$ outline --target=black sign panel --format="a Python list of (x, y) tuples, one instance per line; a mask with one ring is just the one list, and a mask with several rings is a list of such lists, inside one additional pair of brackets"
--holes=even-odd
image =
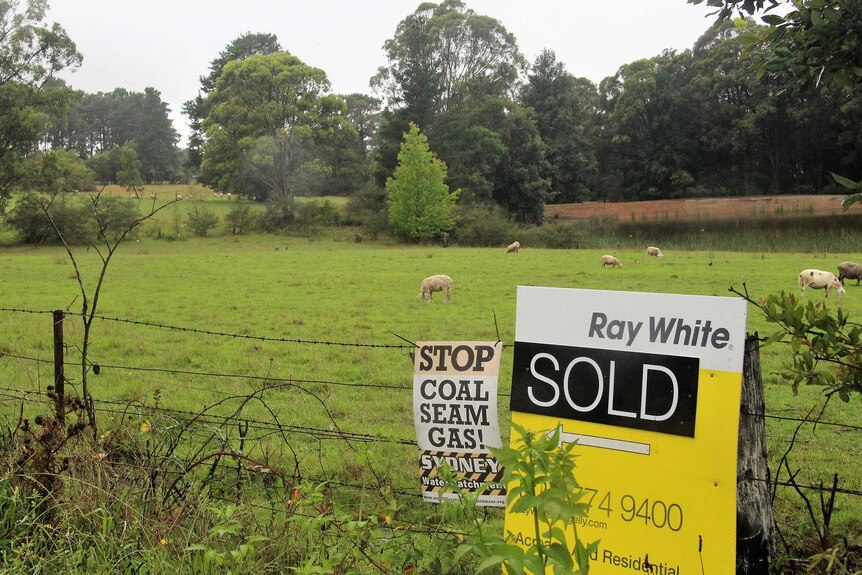
[(512, 391), (510, 409), (515, 411), (652, 431), (694, 438), (697, 406), (699, 359), (695, 358), (522, 342), (516, 342), (514, 347)]

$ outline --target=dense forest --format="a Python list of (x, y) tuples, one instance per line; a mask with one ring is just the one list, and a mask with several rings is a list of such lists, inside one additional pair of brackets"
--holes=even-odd
[(0, 198), (22, 191), (60, 192), (91, 189), (98, 183), (117, 183), (133, 187), (144, 183), (198, 181), (214, 189), (262, 201), (289, 202), (296, 196), (345, 195), (384, 209), (386, 181), (394, 174), (405, 135), (414, 123), (426, 138), (429, 150), (446, 165), (445, 182), (462, 204), (497, 205), (517, 223), (541, 223), (546, 203), (772, 194), (836, 192), (833, 172), (855, 181), (862, 178), (862, 95), (857, 82), (801, 82), (782, 51), (763, 31), (769, 27), (750, 19), (718, 18), (689, 51), (669, 51), (624, 65), (598, 84), (572, 75), (550, 47), (529, 63), (519, 51), (517, 40), (498, 20), (476, 13), (460, 0), (425, 3), (403, 18), (383, 47), (388, 63), (370, 80), (371, 94), (332, 94), (326, 71), (304, 63), (272, 34), (246, 32), (223, 48), (200, 78), (200, 91), (183, 106), (192, 131), (188, 148), (182, 151), (158, 89), (90, 94), (75, 90), (53, 76), (59, 70), (79, 66), (83, 57), (59, 23), (45, 23), (45, 0), (0, 0), (0, 100), (4, 112), (0, 125)]

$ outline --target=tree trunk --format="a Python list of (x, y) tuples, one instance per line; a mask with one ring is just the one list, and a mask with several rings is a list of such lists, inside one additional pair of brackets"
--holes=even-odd
[(767, 457), (764, 413), (765, 409), (757, 333), (747, 335), (745, 346), (738, 445), (737, 486), (737, 528), (736, 575), (768, 575), (770, 564), (776, 555), (776, 529), (767, 480), (769, 476)]

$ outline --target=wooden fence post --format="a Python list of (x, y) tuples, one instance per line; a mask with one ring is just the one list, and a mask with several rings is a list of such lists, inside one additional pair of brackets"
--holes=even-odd
[(760, 364), (758, 333), (747, 335), (745, 345), (738, 445), (737, 481), (736, 575), (768, 575), (771, 562), (776, 556), (776, 528), (767, 479), (769, 475), (767, 460), (765, 418), (765, 405)]
[(65, 394), (64, 385), (65, 381), (64, 370), (64, 341), (63, 330), (64, 312), (61, 310), (53, 310), (54, 366), (54, 390), (55, 416), (57, 421), (61, 426), (65, 426)]

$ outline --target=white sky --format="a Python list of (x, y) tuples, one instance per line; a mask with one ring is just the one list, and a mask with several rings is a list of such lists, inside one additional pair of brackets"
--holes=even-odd
[[(379, 66), (387, 64), (381, 46), (394, 35), (397, 24), (420, 5), (420, 0), (80, 0), (49, 0), (51, 8), (47, 19), (62, 24), (84, 58), (82, 66), (75, 73), (60, 73), (72, 87), (89, 92), (105, 92), (121, 87), (136, 92), (150, 86), (160, 91), (184, 145), (188, 122), (181, 112), (182, 104), (197, 94), (200, 76), (208, 73), (208, 64), (235, 38), (246, 32), (275, 34), (283, 48), (327, 73), (334, 93), (372, 93), (367, 83)], [(551, 49), (572, 74), (597, 82), (615, 73), (622, 64), (657, 55), (664, 49), (688, 50), (713, 21), (705, 5), (688, 5), (685, 0), (466, 0), (467, 8), (498, 19), (513, 36), (530, 64), (543, 48)]]

